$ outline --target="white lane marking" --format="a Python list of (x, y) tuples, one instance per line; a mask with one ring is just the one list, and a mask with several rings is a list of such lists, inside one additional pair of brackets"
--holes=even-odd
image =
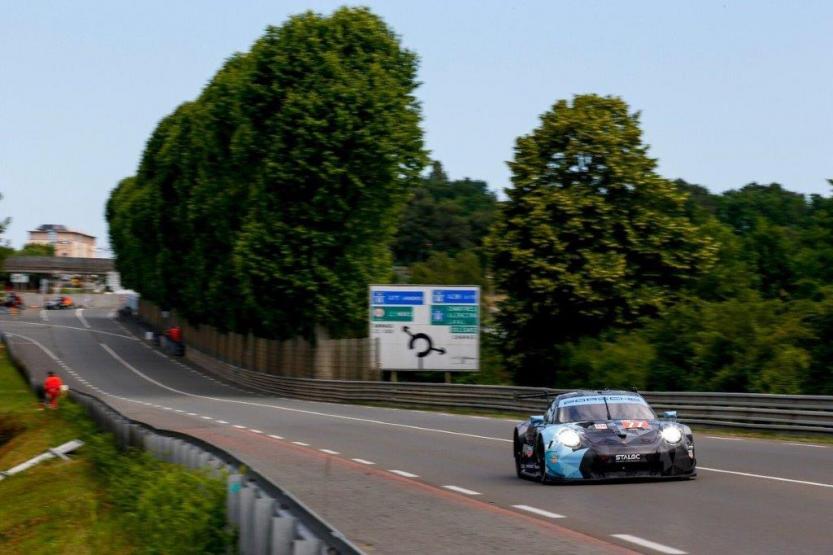
[(48, 322), (49, 320), (48, 314), (46, 310), (44, 309), (43, 308), (40, 312), (40, 315), (41, 319)]
[(686, 555), (687, 552), (635, 536), (627, 534), (612, 534), (612, 536), (621, 540), (629, 542), (663, 553), (671, 555)]
[(418, 478), (419, 476), (415, 474), (401, 470), (391, 469), (390, 472), (406, 478)]
[(297, 445), (304, 446), (309, 446), (309, 444), (304, 442), (298, 441), (293, 441), (292, 443)]
[(85, 328), (90, 329), (91, 327), (90, 325), (84, 317), (83, 314), (83, 308), (78, 308), (75, 312), (76, 317), (81, 321)]
[(814, 486), (818, 487), (833, 488), (833, 484), (820, 483), (816, 482), (798, 480), (772, 476), (749, 473), (697, 466), (697, 470), (703, 470), (749, 477), (758, 478), (791, 483)]
[(525, 511), (542, 516), (554, 519), (567, 518), (563, 515), (559, 514), (540, 509), (526, 505), (513, 505), (514, 508)]
[(200, 418), (207, 420), (213, 420), (213, 418), (208, 416), (203, 416)]
[[(128, 363), (108, 346), (101, 343), (102, 348), (127, 368), (146, 380), (157, 385), (162, 388), (185, 396), (221, 402), (227, 402), (251, 406), (255, 406), (292, 412), (322, 416), (351, 421), (357, 421), (402, 428), (417, 430), (503, 442), (511, 442), (511, 440), (431, 428), (422, 427), (362, 418), (338, 415), (266, 404), (226, 399), (215, 397), (193, 394), (167, 386), (149, 377)], [(829, 488), (833, 488), (833, 484), (826, 484), (739, 472), (703, 467), (698, 467), (702, 470), (712, 471), (800, 484)], [(31, 338), (17, 334), (6, 333), (10, 336), (15, 336), (31, 342), (40, 348), (55, 361), (61, 360), (40, 343)], [(242, 430), (246, 428), (243, 426), (234, 425)], [(175, 411), (182, 413), (181, 409)]]
[(200, 416), (197, 413), (189, 412), (187, 413), (185, 413), (189, 416)]
[(283, 437), (278, 435), (268, 434), (269, 437), (275, 439), (279, 440), (283, 440), (284, 439)]
[(352, 461), (367, 465), (374, 465), (375, 463), (371, 461), (359, 458), (353, 458)]
[(734, 441), (744, 441), (744, 438), (727, 437), (717, 436), (705, 436), (706, 438), (713, 439), (721, 440)]
[(254, 429), (250, 429), (250, 432), (258, 434), (263, 434), (264, 432), (260, 430)]
[(144, 379), (164, 389), (189, 397), (221, 402), (225, 402), (292, 412), (326, 417), (350, 421), (355, 421), (400, 428), (417, 430), (500, 442), (511, 443), (511, 439), (500, 438), (433, 428), (423, 427), (398, 423), (387, 422), (374, 419), (362, 418), (280, 406), (269, 404), (228, 399), (191, 393), (168, 386), (148, 376), (137, 369), (112, 350), (108, 345), (100, 343), (101, 347), (109, 354), (127, 368)]
[(180, 413), (184, 413), (185, 411), (179, 409), (175, 409), (175, 412)]
[(817, 448), (827, 448), (830, 446), (825, 445), (811, 444), (807, 443), (795, 442), (786, 442), (787, 445), (802, 446)]
[[(87, 329), (79, 327), (54, 324), (46, 324), (33, 322), (17, 321), (4, 321), (4, 324), (10, 324), (14, 325), (16, 324), (33, 326), (44, 327), (48, 327), (68, 329), (87, 332), (93, 332), (125, 339), (133, 341), (138, 341), (138, 339), (132, 336), (97, 330)], [(30, 339), (23, 336), (18, 336), (23, 338)]]
[(443, 485), (442, 487), (446, 489), (460, 493), (466, 495), (481, 495), (480, 493), (472, 490), (467, 489), (452, 485)]
[(217, 423), (222, 424), (228, 424), (228, 422), (223, 420), (216, 420)]
[(337, 451), (332, 450), (328, 449), (320, 449), (321, 452), (332, 455), (338, 455), (341, 454)]
[(238, 429), (246, 429), (246, 427), (241, 425), (236, 425), (236, 424), (232, 426)]

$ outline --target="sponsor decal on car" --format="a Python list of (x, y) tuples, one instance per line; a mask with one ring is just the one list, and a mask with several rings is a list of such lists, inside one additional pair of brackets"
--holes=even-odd
[(558, 408), (565, 407), (593, 404), (603, 404), (606, 402), (609, 404), (619, 404), (623, 403), (630, 404), (638, 404), (647, 406), (647, 402), (641, 397), (633, 395), (600, 395), (598, 396), (586, 396), (572, 397), (561, 400), (558, 404)]
[(620, 422), (624, 429), (649, 429), (649, 422), (644, 420), (624, 420)]
[(628, 454), (615, 454), (615, 462), (637, 462), (641, 460), (641, 455), (637, 453), (632, 453)]
[(605, 423), (598, 423), (593, 425), (596, 430), (607, 430), (608, 428), (607, 424)]

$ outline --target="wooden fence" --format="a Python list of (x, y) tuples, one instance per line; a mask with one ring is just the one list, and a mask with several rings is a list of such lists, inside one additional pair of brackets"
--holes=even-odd
[(314, 344), (299, 338), (288, 340), (277, 340), (233, 333), (222, 333), (210, 326), (193, 326), (175, 312), (165, 313), (149, 301), (139, 300), (139, 317), (159, 331), (177, 325), (182, 329), (183, 339), (188, 349), (195, 349), (209, 356), (238, 367), (279, 376), (322, 379), (379, 381), (381, 375), (376, 364), (372, 341), (367, 338), (345, 339), (320, 339)]

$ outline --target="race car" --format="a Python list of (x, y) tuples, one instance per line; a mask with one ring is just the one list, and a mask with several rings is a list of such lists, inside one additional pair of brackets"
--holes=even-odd
[(640, 393), (614, 390), (587, 391), (583, 390), (560, 394), (552, 398), (552, 394), (526, 395), (521, 397), (544, 396), (552, 399), (546, 414), (532, 417), (514, 428), (513, 451), (517, 476), (542, 482), (568, 482), (636, 478), (693, 478), (696, 474), (696, 461), (693, 435), (689, 427), (676, 422), (676, 411), (665, 412), (659, 419)]

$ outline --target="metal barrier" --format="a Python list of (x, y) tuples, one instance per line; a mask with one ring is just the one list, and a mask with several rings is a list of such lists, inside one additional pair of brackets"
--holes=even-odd
[[(76, 391), (70, 391), (71, 398), (84, 407), (88, 414), (102, 430), (112, 433), (121, 448), (133, 447), (147, 451), (160, 460), (194, 469), (202, 469), (227, 482), (227, 521), (238, 530), (239, 552), (244, 555), (278, 554), (299, 555), (327, 554), (360, 555), (361, 551), (344, 536), (288, 492), (248, 467), (233, 455), (213, 445), (191, 436), (170, 430), (160, 430), (127, 417), (96, 397)], [(25, 366), (15, 354), (3, 334), (2, 340), (12, 361), (33, 387), (35, 382)]]
[[(235, 367), (212, 358), (194, 349), (189, 349), (188, 358), (209, 372), (229, 381), (256, 391), (307, 400), (347, 403), (393, 405), (399, 407), (442, 410), (462, 409), (523, 415), (540, 414), (546, 410), (546, 402), (542, 399), (514, 399), (517, 394), (545, 391), (562, 392), (566, 390), (503, 386), (393, 382), (321, 380), (280, 376)], [(773, 431), (785, 431), (815, 433), (833, 433), (833, 396), (784, 395), (732, 393), (681, 392), (640, 392), (659, 411), (676, 410), (680, 420), (689, 423)]]

